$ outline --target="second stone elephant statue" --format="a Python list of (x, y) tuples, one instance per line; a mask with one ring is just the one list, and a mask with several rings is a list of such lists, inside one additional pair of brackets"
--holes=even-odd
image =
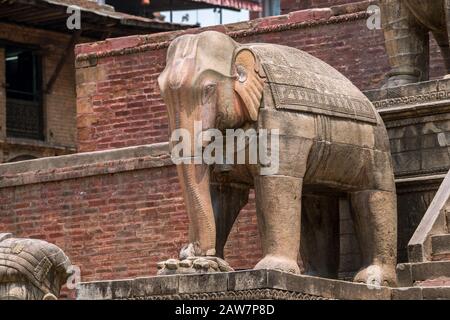
[(0, 300), (57, 300), (60, 294), (61, 288), (67, 282), (68, 278), (72, 275), (74, 270), (68, 257), (60, 248), (53, 244), (37, 239), (32, 239), (14, 238), (10, 233), (0, 233)]
[(432, 33), (439, 46), (444, 62), (446, 75), (450, 73), (450, 49), (449, 45), (450, 25), (450, 0), (380, 0), (383, 27), (387, 53), (388, 53), (391, 70), (388, 74), (387, 88), (421, 81), (425, 81), (429, 79), (429, 63), (430, 57), (429, 34)]
[(208, 31), (195, 35), (183, 35), (172, 42), (168, 50), (166, 67), (159, 78), (161, 92), (168, 109), (170, 131), (182, 129), (195, 136), (195, 123), (200, 122), (204, 131), (214, 128), (222, 132), (233, 129), (275, 130), (279, 143), (279, 162), (277, 172), (263, 173), (264, 163), (224, 164), (186, 161), (176, 165), (189, 217), (189, 244), (180, 252), (181, 261), (172, 259), (159, 264), (159, 274), (191, 271), (195, 268), (212, 271), (226, 271), (230, 269), (222, 259), (225, 242), (238, 214), (248, 201), (249, 190), (254, 187), (263, 257), (256, 265), (255, 269), (275, 269), (299, 274), (298, 258), (300, 253), (307, 273), (327, 277), (337, 277), (339, 262), (339, 199), (347, 197), (351, 204), (353, 218), (363, 257), (363, 264), (354, 281), (367, 282), (376, 279), (386, 285), (395, 285), (397, 225), (395, 188), (387, 132), (381, 119), (369, 100), (347, 79), (332, 67), (308, 54), (293, 48), (270, 44), (239, 44), (225, 34)]

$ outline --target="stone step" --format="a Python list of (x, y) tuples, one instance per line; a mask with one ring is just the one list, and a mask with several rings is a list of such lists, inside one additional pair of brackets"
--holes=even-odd
[(433, 260), (435, 256), (443, 255), (447, 255), (450, 254), (450, 234), (444, 234), (440, 235), (435, 235), (431, 237), (432, 252)]
[(441, 299), (450, 299), (450, 286), (433, 285), (426, 287), (419, 287), (397, 288), (369, 286), (365, 284), (301, 275), (295, 275), (273, 270), (249, 270), (225, 273), (193, 274), (160, 276), (120, 280), (111, 280), (80, 283), (77, 287), (77, 300), (145, 300), (170, 300), (174, 299), (195, 300), (229, 300), (233, 299), (260, 300), (313, 300), (334, 299), (357, 300), (401, 300), (412, 299), (416, 300)]
[(440, 235), (435, 235), (431, 237), (431, 254), (433, 261), (437, 261), (450, 260), (450, 234), (438, 234)]
[(450, 278), (450, 261), (431, 261), (433, 262), (409, 263), (403, 263), (398, 265), (397, 268), (398, 285), (401, 287), (411, 287), (425, 281), (429, 280), (446, 278)]

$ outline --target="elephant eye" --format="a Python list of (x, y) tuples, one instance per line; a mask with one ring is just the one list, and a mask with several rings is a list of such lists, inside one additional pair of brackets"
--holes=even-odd
[(209, 83), (205, 85), (204, 84), (202, 95), (202, 103), (204, 104), (208, 102), (214, 94), (216, 89), (216, 84), (214, 83)]
[(245, 82), (247, 79), (247, 75), (246, 71), (244, 67), (240, 65), (238, 65), (236, 69), (237, 69), (237, 73), (239, 82)]

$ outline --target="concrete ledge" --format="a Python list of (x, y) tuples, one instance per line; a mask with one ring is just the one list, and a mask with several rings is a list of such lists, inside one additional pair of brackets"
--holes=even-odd
[[(12, 187), (22, 185), (71, 179), (136, 170), (169, 166), (173, 165), (170, 156), (168, 142), (154, 144), (130, 147), (108, 150), (49, 157), (17, 162), (0, 164), (0, 188)], [(402, 178), (396, 179), (396, 183), (412, 183), (432, 181), (441, 181), (446, 175), (430, 175), (421, 177)]]
[(81, 283), (77, 289), (77, 300), (107, 300), (111, 299), (130, 300), (146, 299), (153, 300), (175, 300), (179, 299), (198, 300), (250, 299), (329, 300), (333, 299), (356, 300), (423, 299), (429, 297), (450, 298), (448, 287), (418, 288), (390, 288), (386, 287), (370, 288), (365, 285), (344, 281), (320, 278), (303, 275), (294, 275), (272, 270), (251, 270), (237, 272), (204, 274), (160, 276), (114, 281), (105, 281)]
[(403, 287), (407, 287), (412, 286), (419, 282), (441, 278), (450, 278), (450, 261), (432, 261), (434, 262), (410, 263), (403, 263), (398, 265), (397, 268), (398, 284)]
[(417, 83), (390, 88), (365, 91), (364, 93), (372, 102), (382, 117), (384, 121), (414, 117), (421, 117), (430, 115), (446, 113), (450, 112), (450, 79), (435, 80)]
[(83, 153), (53, 157), (3, 164), (0, 165), (0, 188), (16, 186), (20, 185), (62, 180), (73, 179), (82, 177), (136, 170), (173, 165), (170, 158), (168, 142), (155, 144), (102, 151)]

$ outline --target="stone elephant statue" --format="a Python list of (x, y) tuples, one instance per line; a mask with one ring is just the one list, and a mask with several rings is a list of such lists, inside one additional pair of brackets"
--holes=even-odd
[(59, 296), (61, 288), (72, 273), (70, 260), (58, 246), (41, 240), (31, 239), (14, 238), (10, 233), (0, 233), (0, 300), (56, 300)]
[(380, 0), (382, 21), (384, 32), (386, 48), (391, 66), (391, 70), (388, 74), (388, 81), (385, 87), (390, 87), (429, 80), (429, 33), (431, 32), (439, 46), (443, 57), (447, 74), (450, 73), (450, 50), (449, 46), (450, 24), (450, 0), (435, 0), (431, 1), (415, 0)]
[[(167, 106), (170, 131), (175, 132), (181, 129), (198, 139), (194, 123), (201, 123), (202, 133), (212, 129), (226, 134), (222, 143), (226, 144), (233, 136), (228, 134), (230, 129), (253, 129), (259, 135), (266, 130), (278, 139), (278, 148), (269, 147), (271, 155), (278, 150), (278, 163), (276, 172), (263, 172), (270, 164), (259, 159), (256, 163), (246, 162), (206, 163), (195, 158), (195, 142), (186, 155), (179, 155), (185, 161), (176, 165), (189, 219), (189, 243), (181, 250), (180, 259), (169, 259), (158, 264), (159, 274), (207, 271), (228, 271), (232, 269), (223, 261), (223, 248), (237, 215), (247, 202), (250, 188), (255, 190), (258, 224), (264, 257), (256, 264), (255, 269), (275, 269), (296, 274), (300, 273), (298, 259), (300, 254), (307, 274), (328, 277), (337, 277), (339, 262), (339, 198), (349, 197), (364, 264), (354, 280), (363, 283), (378, 278), (381, 284), (396, 284), (396, 195), (387, 133), (382, 120), (369, 100), (347, 79), (332, 67), (308, 54), (293, 48), (271, 44), (240, 44), (224, 34), (212, 30), (195, 35), (184, 35), (175, 39), (168, 48), (166, 67), (158, 79), (162, 96)], [(202, 151), (209, 146), (202, 139)], [(177, 146), (171, 138), (172, 151)]]

